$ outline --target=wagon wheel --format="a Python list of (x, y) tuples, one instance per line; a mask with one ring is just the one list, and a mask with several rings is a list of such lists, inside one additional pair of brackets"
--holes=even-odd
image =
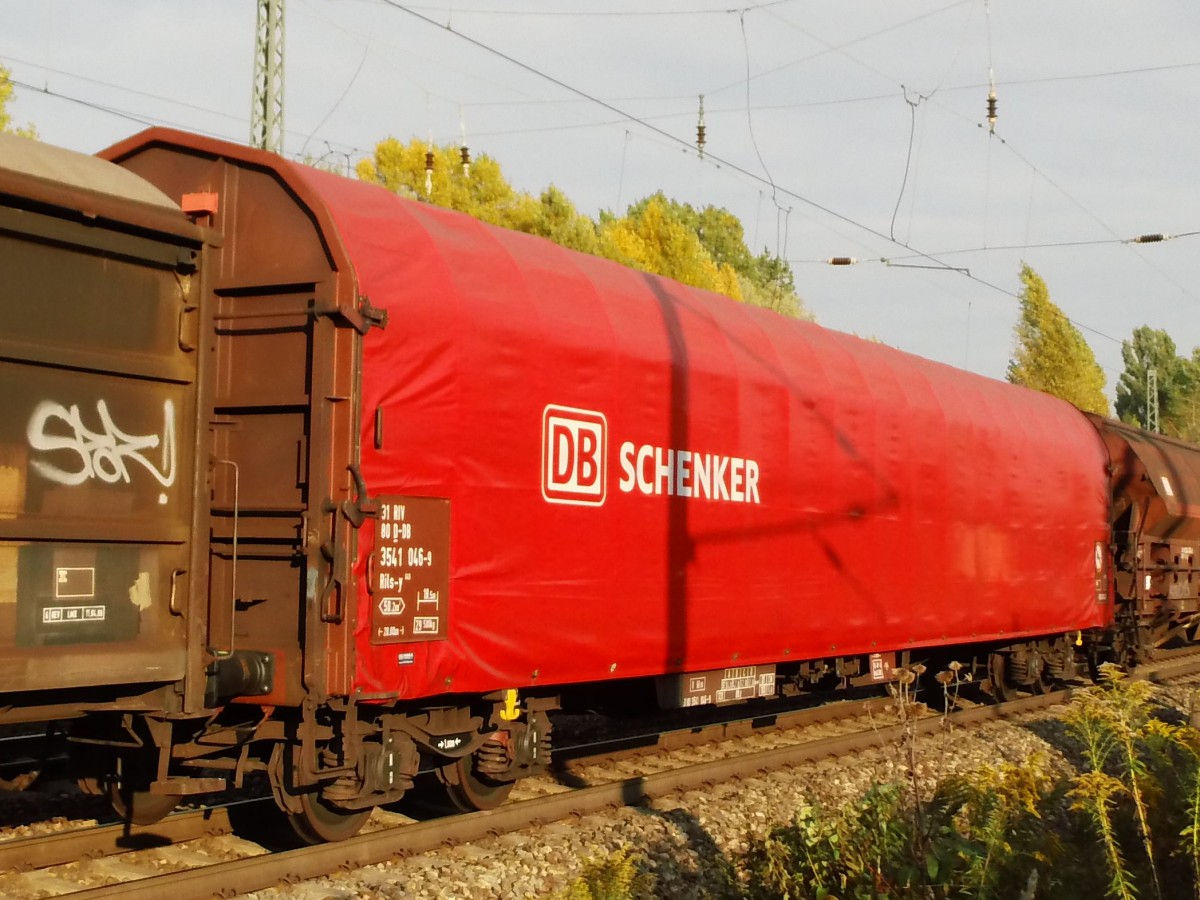
[(1047, 669), (1044, 663), (1038, 673), (1037, 678), (1030, 683), (1029, 687), (1033, 695), (1044, 695), (1050, 692), (1053, 687), (1052, 681), (1047, 678)]
[(1005, 655), (999, 652), (994, 652), (989, 655), (988, 664), (988, 674), (992, 687), (992, 694), (998, 702), (1007, 702), (1016, 697), (1017, 693), (1016, 687), (1008, 683), (1007, 676), (1007, 663)]
[(287, 814), (288, 823), (299, 838), (308, 845), (342, 841), (356, 834), (370, 817), (372, 809), (346, 811), (330, 805), (321, 799), (318, 792), (313, 791), (297, 795), (300, 812)]
[(439, 771), (439, 779), (445, 787), (446, 795), (453, 807), (463, 813), (496, 808), (506, 801), (514, 785), (514, 781), (498, 781), (475, 771), (475, 755), (471, 754), (443, 766)]
[(293, 833), (304, 843), (312, 845), (345, 840), (358, 832), (370, 816), (372, 809), (344, 810), (328, 803), (321, 798), (319, 789), (294, 790), (292, 772), (300, 753), (299, 744), (278, 745), (273, 751), (269, 767), (272, 784), (279, 798), (287, 795), (289, 800), (285, 807), (281, 798), (279, 806), (284, 807), (284, 816)]

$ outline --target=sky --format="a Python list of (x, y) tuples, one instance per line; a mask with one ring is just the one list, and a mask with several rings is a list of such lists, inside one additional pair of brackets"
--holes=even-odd
[[(1120, 344), (1140, 325), (1167, 330), (1185, 356), (1200, 343), (1200, 185), (1194, 160), (1200, 139), (1200, 5), (1193, 0), (910, 0), (743, 0), (741, 6), (715, 0), (425, 0), (419, 5), (387, 0), (285, 0), (284, 154), (351, 168), (386, 136), (466, 145), (497, 160), (514, 187), (536, 193), (554, 183), (587, 215), (616, 211), (657, 190), (693, 206), (722, 206), (741, 218), (751, 249), (775, 252), (791, 261), (798, 291), (821, 324), (992, 377), (1003, 378), (1013, 347), (1022, 261), (1044, 277), (1053, 300), (1081, 330), (1105, 371), (1110, 398), (1123, 367)], [(254, 0), (0, 0), (0, 61), (17, 83), (10, 111), (17, 125), (33, 124), (44, 141), (91, 153), (152, 125), (167, 125), (239, 142), (249, 141), (256, 9)], [(694, 146), (701, 94), (707, 135), (703, 156)], [(998, 115), (993, 132), (986, 118), (988, 92), (994, 84)], [(1147, 233), (1175, 236), (1160, 243), (1131, 243)], [(856, 257), (855, 266), (830, 266), (831, 257)]]

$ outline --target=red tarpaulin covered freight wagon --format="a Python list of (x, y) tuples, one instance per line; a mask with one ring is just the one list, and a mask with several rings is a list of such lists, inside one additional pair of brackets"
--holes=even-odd
[[(281, 703), (321, 678), (329, 692), (400, 698), (688, 672), (1075, 631), (1108, 622), (1106, 449), (1087, 419), (1062, 401), (752, 307), (246, 148), (156, 129), (106, 153), (177, 197), (194, 194), (192, 213), (222, 236), (210, 287), (218, 302), (214, 456), (238, 467), (215, 465), (213, 595), (237, 644), (277, 652), (289, 676), (275, 691)], [(229, 518), (242, 528), (230, 575)]]

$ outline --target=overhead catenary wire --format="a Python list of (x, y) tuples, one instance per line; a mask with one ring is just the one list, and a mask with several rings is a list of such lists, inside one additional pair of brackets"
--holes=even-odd
[[(529, 73), (541, 78), (645, 128), (670, 142), (690, 149), (685, 141), (672, 133), (618, 107), (613, 103), (597, 97), (467, 34), (455, 31), (454, 36)], [(708, 154), (709, 162), (737, 173), (751, 180), (771, 187), (775, 194), (783, 193), (808, 206), (885, 241), (895, 243), (885, 234), (835, 210), (789, 189), (782, 188), (763, 177), (727, 160)], [(439, 29), (444, 28), (437, 22), (395, 0), (380, 0), (385, 4)], [(1006, 296), (1016, 298), (1015, 293), (968, 272), (962, 274), (979, 284)], [(931, 257), (927, 257), (940, 268), (954, 270)], [(782, 209), (775, 197), (777, 211)]]
[[(845, 48), (864, 42), (940, 14), (946, 11), (976, 0), (955, 0), (950, 4), (860, 36), (835, 46), (823, 41), (768, 7), (761, 7), (762, 11), (806, 35), (811, 39), (823, 45), (825, 49), (817, 53), (791, 61), (753, 75), (754, 79), (762, 78), (832, 53), (844, 53)], [(731, 89), (741, 87), (741, 80), (705, 91), (711, 96)], [(731, 9), (730, 12), (739, 12)]]
[[(929, 255), (939, 257), (958, 255), (1032, 249), (1065, 248), (1120, 244), (1138, 244), (1159, 243), (1171, 240), (1200, 235), (1200, 230), (1175, 233), (1149, 233), (1127, 238), (1120, 238), (1085, 240), (1071, 240), (1031, 244), (1027, 243), (1003, 245), (992, 245), (946, 249), (931, 251)], [(863, 259), (862, 262), (894, 263), (902, 260), (925, 258), (925, 254), (915, 253), (907, 255), (881, 257), (876, 260)], [(787, 259), (791, 265), (828, 263), (826, 258)]]
[[(6, 54), (6, 62), (36, 67), (45, 72), (139, 96), (244, 124), (245, 117), (66, 70), (49, 67)], [(1076, 80), (1142, 75), (1200, 67), (1200, 61), (1175, 64), (1066, 75), (1004, 80), (997, 83), (1002, 86), (1024, 86)], [(549, 106), (595, 102), (590, 97), (552, 98), (526, 98), (480, 101), (458, 101), (423, 87), (423, 92), (450, 104), (471, 109), (532, 105)], [(757, 103), (756, 110), (769, 111), (894, 101), (896, 93), (890, 92), (785, 103)], [(128, 118), (137, 118), (135, 113), (76, 97), (45, 85), (35, 85), (14, 76), (11, 80), (15, 86)], [(623, 113), (619, 119), (531, 128), (521, 127), (476, 132), (477, 136), (488, 136), (565, 131), (583, 128), (608, 127), (628, 121)], [(649, 103), (687, 100), (696, 95), (656, 95), (652, 96), (625, 96), (610, 98), (612, 103)], [(937, 94), (971, 91), (986, 87), (987, 83), (975, 82), (966, 84), (938, 87), (923, 96), (930, 102)], [(713, 106), (710, 101), (706, 106), (706, 114), (744, 114), (744, 103), (733, 106)], [(663, 121), (688, 118), (690, 113), (671, 112), (641, 116), (647, 121)], [(342, 144), (355, 152), (364, 152), (363, 148)], [(149, 121), (166, 122), (163, 118), (155, 117)], [(298, 137), (305, 136), (297, 132), (289, 132)]]
[(624, 132), (624, 138), (622, 142), (622, 150), (617, 189), (617, 200), (614, 208), (620, 210), (623, 191), (626, 161), (629, 142), (631, 138), (630, 132), (627, 128)]
[[(53, 90), (48, 87), (39, 87), (14, 77), (9, 77), (10, 84), (77, 105), (134, 122), (145, 127), (150, 127), (156, 124), (164, 124), (183, 129), (184, 125), (157, 117), (148, 117), (111, 106), (75, 97)], [(207, 136), (222, 136), (210, 131), (204, 131), (200, 129), (192, 129)], [(244, 117), (238, 120), (245, 121)]]
[[(4, 58), (10, 63), (35, 67), (45, 73), (60, 75), (84, 82), (198, 111), (209, 115), (222, 117), (243, 124), (245, 117), (164, 96), (129, 86), (33, 61), (7, 53)], [(1158, 65), (1025, 78), (1007, 79), (999, 83), (1006, 86), (1036, 85), (1070, 81), (1146, 75), (1200, 67), (1200, 60)], [(758, 104), (758, 110), (770, 110), (804, 108), (817, 106), (892, 101), (894, 93), (887, 93), (780, 104)], [(138, 121), (137, 114), (111, 106), (89, 102), (43, 85), (35, 85), (14, 79), (14, 84), (21, 87)], [(495, 107), (529, 104), (540, 105), (593, 102), (590, 98), (577, 97), (556, 99), (528, 98), (468, 102), (461, 104), (468, 108)], [(961, 1), (840, 44), (841, 49), (961, 5), (969, 0)], [(614, 102), (629, 103), (679, 101), (688, 97), (677, 95), (625, 96), (613, 98)], [(928, 99), (940, 92), (958, 92), (979, 89), (980, 83), (943, 86), (944, 75), (937, 88), (927, 94)], [(742, 112), (743, 106), (724, 108), (710, 104), (708, 108), (711, 113)], [(347, 35), (355, 36), (336, 20), (320, 16)], [(513, 129), (506, 132), (488, 132), (489, 135), (500, 133), (524, 133), (530, 129)], [(719, 10), (723, 15), (739, 11), (725, 6)], [(675, 116), (648, 116), (644, 118), (664, 120)], [(447, 102), (455, 102), (425, 88), (426, 93), (432, 93)], [(766, 8), (744, 4), (744, 9)], [(770, 73), (762, 72), (751, 77), (758, 78)], [(777, 17), (783, 22), (795, 27), (789, 20)], [(740, 79), (728, 87), (743, 85)], [(354, 147), (352, 152), (362, 152), (362, 148)], [(850, 60), (857, 61), (854, 57), (844, 53)], [(578, 126), (556, 126), (563, 129)], [(538, 129), (552, 132), (554, 128)], [(790, 65), (806, 60), (795, 60)], [(582, 127), (593, 127), (590, 122)], [(832, 45), (828, 49), (822, 53), (831, 52)], [(688, 11), (678, 11), (681, 16)], [(157, 117), (155, 121), (167, 121)], [(298, 133), (296, 137), (308, 137)]]
[[(842, 216), (838, 216), (830, 210), (823, 207), (819, 204), (812, 204), (814, 208), (824, 213), (831, 214), (855, 228), (862, 229), (868, 233), (872, 233), (875, 237), (885, 237), (876, 232), (872, 232), (870, 228), (865, 228), (861, 223), (849, 217)], [(740, 173), (753, 180), (760, 182), (762, 180), (757, 178), (750, 173)], [(595, 98), (581, 97), (580, 102), (595, 102)], [(664, 139), (675, 140), (673, 136), (664, 133), (661, 135)], [(622, 112), (620, 114), (623, 121), (627, 122), (631, 119)], [(940, 265), (932, 267), (937, 269), (950, 268), (944, 265)], [(630, 133), (626, 130), (626, 143), (628, 143)], [(134, 118), (135, 121), (141, 121), (147, 124), (150, 124), (143, 119)], [(104, 109), (97, 104), (93, 104), (94, 108)], [(734, 171), (735, 167), (726, 166), (730, 171)], [(888, 236), (885, 239), (894, 241), (894, 237)], [(792, 192), (785, 190), (788, 196), (792, 195)], [(799, 198), (802, 202), (809, 203), (803, 198)], [(1005, 293), (1011, 295), (1011, 292), (1003, 291)], [(988, 286), (996, 287), (993, 284)], [(651, 117), (641, 117), (645, 119)]]
[[(1122, 239), (1058, 242), (1035, 245), (1019, 245), (966, 248), (936, 251), (933, 256), (948, 256), (958, 254), (1045, 248), (1078, 247), (1108, 244), (1144, 244), (1161, 242), (1200, 235), (1200, 230), (1178, 233), (1149, 233)], [(904, 260), (924, 258), (925, 254), (914, 254), (909, 256), (889, 257), (862, 260), (852, 257), (834, 257), (822, 259), (787, 259), (790, 265), (811, 264), (838, 266), (847, 266), (873, 262), (894, 268), (939, 269), (949, 268), (953, 271), (961, 272), (973, 278), (968, 269), (961, 267), (930, 266), (903, 262)], [(1071, 317), (1066, 318), (1074, 326), (1122, 347), (1125, 342)]]
[(899, 243), (895, 237), (895, 224), (907, 184), (911, 166), (916, 128), (916, 113), (919, 106), (926, 98), (919, 93), (915, 101), (908, 99), (908, 89), (902, 84), (903, 97), (910, 110), (910, 131), (903, 175), (895, 206), (893, 212), (889, 229), (889, 236), (892, 241)]
[(370, 34), (364, 45), (363, 52), (354, 72), (337, 99), (324, 116), (312, 130), (302, 146), (300, 152), (302, 157), (308, 144), (329, 119), (337, 110), (345, 100), (362, 71), (368, 57), (370, 49)]
[[(597, 104), (625, 118), (642, 126), (674, 143), (687, 146), (687, 142), (639, 117), (632, 115), (609, 102), (588, 93), (465, 34), (455, 32), (456, 36), (527, 71)], [(798, 193), (776, 185), (772, 180), (762, 177), (726, 160), (709, 155), (710, 162), (724, 167), (771, 187), (773, 200), (777, 209), (777, 217), (782, 208), (778, 203), (777, 194), (783, 193), (806, 205), (862, 230), (869, 234), (894, 244), (898, 242), (879, 231)], [(1019, 295), (973, 273), (968, 268), (949, 266), (934, 257), (908, 245), (900, 245), (915, 251), (915, 256), (937, 264), (920, 268), (954, 272), (980, 285), (1014, 299), (1019, 299)], [(1082, 322), (1068, 318), (1072, 325), (1121, 346), (1121, 341)], [(434, 22), (394, 0), (381, 0), (386, 4), (437, 26)]]
[[(46, 86), (38, 86), (15, 77), (10, 77), (10, 83), (15, 86), (48, 97), (136, 123), (144, 127), (165, 126), (188, 131), (210, 137), (234, 141), (245, 140), (228, 131), (218, 131), (160, 116), (150, 116), (75, 96)], [(225, 118), (244, 126), (247, 121), (246, 116), (239, 116), (135, 91), (148, 97), (215, 116)], [(326, 144), (331, 143), (346, 148), (335, 152), (353, 155), (367, 152), (364, 148), (335, 141), (322, 140)], [(301, 133), (289, 130), (285, 132), (295, 137), (307, 137)]]
[[(998, 136), (1001, 145), (1032, 169), (1085, 214), (1116, 239), (1118, 243), (1138, 244), (1143, 242), (1130, 241), (1120, 237), (1110, 226), (1068, 192), (1060, 185), (1035, 166), (1004, 138)], [(1147, 257), (1138, 252), (1136, 254), (1144, 263), (1161, 277), (1180, 290), (1183, 295), (1196, 302), (1200, 302), (1200, 298), (1193, 294), (1186, 286), (1181, 284)]]
[[(1048, 183), (1073, 204), (1116, 238), (1116, 232), (1054, 180), (1043, 172), (1022, 154), (1007, 139), (998, 134), (994, 137), (1006, 149)], [(1182, 294), (1199, 303), (1200, 298), (1193, 294), (1186, 286), (1181, 284), (1147, 258), (1138, 254), (1140, 258), (1159, 275), (1179, 289)], [(940, 108), (957, 117), (963, 118), (975, 125), (981, 125), (958, 112), (945, 106), (936, 100), (931, 100)], [(848, 54), (843, 55), (877, 74), (884, 74), (877, 69)], [(1121, 70), (1125, 72), (1150, 72), (1172, 67), (1150, 67), (1136, 70)], [(1188, 67), (1198, 64), (1190, 63), (1183, 66)], [(990, 142), (989, 144), (989, 165), (990, 161)]]
[[(452, 31), (454, 36), (525, 71), (592, 102), (688, 150), (692, 150), (690, 143), (642, 118), (619, 108), (614, 104), (570, 84), (478, 39), (459, 31)], [(797, 192), (779, 185), (730, 161), (707, 153), (707, 158), (711, 164), (716, 164), (770, 187), (777, 194), (783, 194), (809, 207), (848, 224), (889, 243), (897, 243), (884, 233)], [(446, 30), (440, 23), (395, 0), (380, 0), (387, 5), (441, 30)], [(1007, 297), (1018, 297), (1013, 292), (972, 273), (962, 273), (969, 279)], [(932, 256), (912, 247), (907, 248), (943, 268), (953, 271), (952, 267), (946, 266)]]
[[(214, 137), (229, 137), (209, 130), (199, 129), (193, 126), (167, 120), (160, 117), (148, 117), (107, 105), (83, 99), (46, 87), (40, 87), (15, 77), (10, 79), (11, 83), (18, 87), (36, 92), (135, 122), (146, 127), (156, 124), (163, 124), (179, 128), (187, 128)], [(966, 253), (1023, 249), (1082, 246), (1097, 244), (1132, 243), (1150, 243), (1149, 235), (1139, 238), (1115, 238), (1110, 240), (1050, 242), (1046, 243), (949, 249), (927, 254), (919, 252), (904, 256), (893, 256), (886, 259), (898, 260), (935, 257)], [(784, 187), (783, 192), (795, 197), (799, 201), (805, 203), (850, 225), (893, 243), (899, 243), (861, 223), (789, 191)], [(625, 113), (619, 109), (595, 98), (585, 95), (581, 98), (589, 102), (598, 102), (621, 117), (620, 121), (632, 121), (643, 125), (647, 124), (637, 117)], [(1069, 195), (1051, 179), (1022, 157), (1018, 157), (1029, 166), (1034, 173), (1040, 176), (1070, 199)], [(723, 165), (754, 182), (762, 183), (762, 179), (758, 176), (730, 164)], [(242, 121), (238, 117), (186, 103), (176, 104), (203, 112), (223, 115), (236, 121)], [(677, 138), (664, 130), (650, 125), (649, 129), (672, 142), (678, 142)], [(1200, 235), (1200, 231), (1190, 231), (1169, 235), (1163, 235), (1162, 240)], [(826, 260), (789, 259), (788, 262), (793, 265), (817, 262), (824, 264)], [(140, 94), (153, 99), (168, 99), (144, 92), (129, 89), (131, 93)], [(1009, 292), (981, 280), (980, 283), (1012, 296)], [(363, 152), (362, 148), (346, 145), (350, 153)], [(121, 87), (93, 79), (86, 79), (105, 86)], [(624, 140), (626, 145), (633, 135), (626, 129)], [(940, 265), (932, 267), (953, 270), (954, 267)], [(623, 178), (624, 158), (623, 152), (622, 173)], [(1175, 67), (1155, 67), (1158, 69)], [(621, 202), (618, 195), (618, 208)], [(1008, 144), (1002, 138), (1001, 143)], [(760, 203), (763, 196), (760, 191)], [(72, 73), (58, 72), (67, 75)], [(1093, 219), (1097, 218), (1089, 212)], [(430, 144), (433, 142), (430, 134)], [(1099, 224), (1104, 224), (1096, 219)]]
[[(502, 16), (509, 17), (518, 15), (529, 18), (636, 18), (675, 17), (705, 15), (727, 15), (731, 10), (728, 5), (693, 9), (593, 10), (578, 10), (515, 9), (506, 6), (502, 9), (469, 8), (457, 7), (449, 8), (412, 5), (411, 9), (432, 12), (451, 13), (455, 15)], [(760, 3), (742, 3), (743, 7), (750, 10), (759, 10), (794, 2), (799, 0), (766, 0)]]
[[(1053, 180), (1040, 171), (1025, 157), (1021, 154), (1002, 136), (997, 134), (996, 139), (1026, 165), (1035, 170), (1064, 196), (1116, 238), (1116, 232)], [(1149, 259), (1139, 254), (1140, 258), (1159, 275), (1178, 289), (1184, 295), (1199, 303), (1200, 298), (1193, 294), (1186, 286), (1181, 284)], [(838, 50), (841, 54), (858, 65), (875, 74), (897, 83), (897, 80), (877, 68), (845, 51), (844, 47), (850, 44), (843, 44)], [(815, 36), (795, 23), (773, 11), (767, 13), (805, 35), (819, 41)], [(940, 108), (956, 116), (961, 116), (961, 114), (946, 107), (938, 101), (934, 100)], [(1149, 67), (1138, 71), (1157, 71), (1161, 67)], [(1001, 288), (1000, 290), (1012, 296), (1017, 296)], [(989, 142), (989, 166), (990, 164), (991, 145)], [(947, 7), (943, 7), (933, 13), (944, 11)], [(978, 126), (983, 123), (972, 122)]]
[(787, 249), (781, 250), (779, 223), (779, 216), (783, 209), (778, 199), (778, 191), (773, 177), (766, 164), (755, 134), (751, 99), (750, 58), (749, 42), (745, 22), (745, 10), (741, 10), (738, 15), (743, 46), (746, 76), (745, 85), (745, 107), (748, 133), (754, 150), (767, 182), (771, 188), (771, 199), (777, 210), (776, 249), (776, 256), (783, 256)]
[[(1200, 61), (1053, 76), (1006, 79), (996, 82), (999, 87), (1028, 86), (1063, 82), (1153, 74), (1200, 67)], [(811, 101), (759, 104), (759, 110), (792, 109), (818, 106), (870, 102), (890, 101), (894, 99), (893, 91), (866, 95)], [(472, 107), (483, 107), (537, 105), (556, 105), (589, 102), (582, 98), (528, 98), (479, 101), (471, 101), (465, 105)], [(641, 95), (612, 97), (612, 102), (632, 103), (679, 102), (689, 100), (693, 95)], [(926, 96), (931, 99), (935, 94), (973, 91), (988, 87), (988, 82), (974, 82), (948, 86), (944, 85), (945, 76)], [(736, 107), (709, 107), (712, 112), (741, 112), (740, 105)], [(726, 85), (724, 89), (743, 84), (741, 80), (732, 85)], [(757, 73), (754, 78), (762, 77), (763, 73)]]

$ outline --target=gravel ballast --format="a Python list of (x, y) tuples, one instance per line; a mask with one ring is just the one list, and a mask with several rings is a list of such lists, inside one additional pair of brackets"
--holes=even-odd
[[(642, 866), (654, 874), (657, 896), (675, 898), (715, 898), (724, 894), (731, 859), (744, 851), (752, 838), (766, 835), (772, 826), (790, 821), (797, 810), (808, 805), (834, 810), (862, 796), (872, 785), (890, 782), (910, 783), (906, 749), (900, 744), (834, 760), (828, 759), (665, 798), (643, 806), (532, 828), (475, 843), (297, 885), (250, 894), (253, 900), (288, 898), (421, 898), (425, 900), (460, 898), (555, 897), (582, 872), (585, 862), (625, 847), (642, 857)], [(941, 778), (1007, 762), (1020, 763), (1040, 754), (1055, 773), (1067, 774), (1075, 770), (1059, 718), (1067, 707), (1060, 706), (1014, 721), (993, 722), (968, 730), (953, 728), (915, 740), (916, 783), (931, 787)]]

